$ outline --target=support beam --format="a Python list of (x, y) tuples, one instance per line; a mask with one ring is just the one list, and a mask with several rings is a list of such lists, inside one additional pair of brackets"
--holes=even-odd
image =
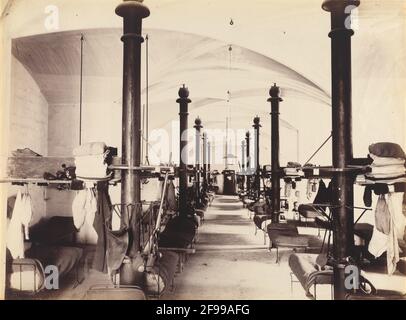
[(188, 216), (188, 205), (187, 188), (188, 184), (187, 179), (188, 148), (187, 147), (188, 143), (187, 139), (188, 119), (188, 104), (192, 102), (189, 98), (189, 91), (184, 85), (178, 90), (179, 97), (176, 101), (180, 106), (180, 110), (179, 114), (180, 118), (180, 149), (179, 182), (179, 215), (184, 217)]
[(207, 134), (205, 131), (203, 134), (203, 188), (206, 192), (207, 190), (208, 181), (207, 172), (207, 167), (208, 163), (207, 154), (208, 150), (207, 149), (208, 145), (207, 140)]
[(251, 167), (250, 148), (250, 140), (251, 140), (249, 131), (247, 131), (246, 134), (246, 152), (247, 162), (246, 166), (247, 182), (247, 194), (250, 194), (251, 186), (251, 176), (250, 178), (251, 172)]
[(242, 175), (242, 191), (245, 191), (245, 186), (246, 164), (246, 155), (245, 151), (246, 145), (245, 147), (245, 142), (244, 139), (241, 143), (241, 163), (242, 171), (241, 169)]
[[(351, 37), (354, 33), (348, 24), (351, 10), (359, 6), (360, 0), (327, 0), (323, 2), (322, 8), (331, 13), (331, 31), (329, 35), (331, 41), (332, 98), (332, 149), (333, 167), (343, 169), (349, 165), (353, 158), (352, 135), (351, 69)], [(334, 269), (334, 299), (340, 300), (344, 299), (347, 292), (345, 285), (345, 274), (344, 270), (347, 258), (353, 254), (354, 246), (354, 234), (353, 230), (354, 214), (352, 207), (354, 203), (353, 190), (354, 177), (340, 171), (332, 178), (332, 201), (334, 206), (332, 210), (333, 222), (333, 243), (335, 264)]]
[(196, 195), (195, 203), (197, 208), (200, 208), (201, 202), (201, 191), (200, 187), (201, 179), (201, 154), (200, 156), (201, 150), (201, 129), (203, 128), (201, 120), (198, 116), (195, 120), (195, 124), (194, 127), (196, 131), (195, 150), (195, 162), (196, 176), (195, 180), (196, 190), (195, 196)]
[(207, 146), (207, 157), (208, 161), (207, 165), (208, 175), (208, 182), (210, 185), (211, 181), (211, 164), (212, 160), (211, 153), (212, 152), (211, 149), (212, 148), (211, 143), (212, 142), (208, 141)]
[[(115, 11), (117, 15), (123, 18), (123, 35), (121, 39), (123, 42), (123, 80), (122, 125), (122, 164), (131, 167), (138, 167), (141, 163), (141, 43), (143, 42), (142, 31), (142, 19), (148, 17), (150, 13), (149, 9), (139, 1), (125, 1), (117, 7)], [(139, 285), (135, 262), (141, 248), (139, 230), (136, 224), (138, 223), (138, 217), (141, 213), (140, 207), (141, 199), (141, 186), (139, 172), (131, 170), (123, 170), (122, 174), (121, 189), (121, 197), (122, 209), (121, 222), (122, 226), (129, 227), (130, 236), (127, 254), (128, 260), (123, 265), (120, 271), (120, 284), (127, 285)]]
[(280, 97), (280, 88), (275, 85), (269, 90), (270, 97), (267, 101), (271, 103), (271, 157), (272, 177), (271, 175), (272, 193), (271, 205), (272, 213), (272, 223), (279, 223), (280, 207), (280, 165), (279, 154), (280, 150), (279, 146), (280, 142), (279, 133), (279, 103), (283, 101)]
[(261, 125), (260, 124), (260, 119), (257, 115), (253, 120), (254, 124), (253, 127), (255, 130), (255, 182), (255, 198), (258, 199), (260, 198), (260, 169), (260, 163), (259, 158), (260, 146), (259, 142), (260, 130)]

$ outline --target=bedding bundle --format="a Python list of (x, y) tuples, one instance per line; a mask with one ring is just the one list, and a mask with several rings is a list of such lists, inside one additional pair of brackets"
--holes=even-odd
[(106, 178), (107, 173), (107, 169), (106, 158), (109, 152), (107, 147), (105, 143), (101, 142), (93, 142), (84, 144), (74, 149), (73, 154), (75, 158), (76, 172), (76, 176), (80, 178)]
[(393, 184), (399, 182), (406, 182), (406, 177), (405, 162), (406, 156), (402, 149), (399, 145), (392, 143), (377, 143), (369, 146), (369, 157), (372, 159), (372, 163), (369, 167), (369, 172), (365, 176), (365, 183), (378, 183)]
[(304, 175), (304, 173), (302, 169), (301, 168), (301, 164), (300, 164), (296, 162), (288, 162), (286, 168), (284, 168), (284, 172), (286, 176), (299, 177), (305, 176)]

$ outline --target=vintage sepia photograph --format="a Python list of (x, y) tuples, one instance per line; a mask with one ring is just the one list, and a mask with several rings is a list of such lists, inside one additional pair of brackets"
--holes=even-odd
[[(151, 300), (160, 303), (154, 312), (157, 316), (230, 315), (250, 315), (249, 300), (406, 300), (406, 0), (0, 0), (0, 300)], [(180, 301), (202, 301), (197, 311)], [(221, 304), (222, 300), (234, 300), (235, 304)], [(205, 301), (219, 301), (205, 306)]]

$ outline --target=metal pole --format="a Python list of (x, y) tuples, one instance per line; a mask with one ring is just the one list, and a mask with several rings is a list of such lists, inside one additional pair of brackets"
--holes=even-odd
[(145, 129), (146, 147), (145, 154), (146, 164), (149, 165), (149, 36), (147, 33), (146, 38), (146, 89), (146, 122)]
[[(323, 2), (322, 8), (331, 13), (331, 31), (329, 35), (331, 41), (332, 98), (332, 155), (334, 168), (345, 169), (351, 162), (353, 157), (352, 136), (352, 113), (351, 90), (351, 37), (354, 32), (348, 24), (351, 10), (359, 6), (360, 0), (327, 0)], [(353, 177), (342, 171), (333, 176), (332, 183), (333, 206), (332, 211), (334, 234), (333, 243), (335, 263), (334, 270), (334, 299), (343, 300), (347, 292), (345, 285), (345, 267), (347, 258), (353, 254), (354, 244), (353, 222), (354, 224), (353, 199)]]
[(206, 192), (207, 189), (207, 134), (205, 131), (203, 134), (203, 187)]
[(176, 101), (180, 106), (180, 114), (179, 112), (180, 120), (180, 154), (179, 177), (179, 215), (186, 217), (188, 214), (187, 209), (188, 207), (187, 203), (188, 199), (187, 194), (187, 174), (188, 152), (187, 146), (188, 144), (187, 138), (188, 120), (188, 104), (192, 102), (189, 98), (189, 91), (184, 85), (178, 90), (179, 97)]
[(196, 147), (195, 145), (196, 150), (195, 155), (196, 175), (196, 197), (195, 202), (197, 207), (201, 206), (200, 205), (201, 200), (200, 179), (201, 172), (200, 171), (201, 167), (200, 165), (201, 159), (200, 152), (201, 148), (200, 144), (201, 140), (201, 128), (203, 128), (201, 120), (198, 116), (195, 120), (195, 124), (194, 128), (196, 129), (196, 143), (195, 141)]
[(255, 130), (255, 155), (256, 159), (255, 168), (255, 189), (256, 199), (259, 199), (260, 195), (260, 166), (259, 155), (260, 147), (259, 143), (260, 129), (261, 125), (260, 124), (260, 119), (257, 115), (253, 120), (254, 124), (253, 126)]
[(79, 97), (80, 95), (79, 108), (79, 145), (83, 144), (82, 143), (82, 125), (83, 117), (82, 113), (83, 103), (83, 58), (84, 40), (84, 36), (85, 35), (81, 34), (80, 43), (80, 92)]
[[(122, 164), (128, 166), (140, 166), (141, 160), (141, 44), (144, 38), (141, 36), (142, 24), (142, 19), (148, 17), (150, 13), (149, 9), (144, 5), (138, 1), (125, 1), (117, 7), (115, 11), (117, 15), (123, 17), (123, 34), (122, 38), (124, 50), (123, 57), (123, 70), (122, 135)], [(138, 171), (128, 170), (123, 170), (122, 174), (121, 189), (121, 203), (124, 205), (135, 205), (141, 203), (140, 184), (140, 177)], [(132, 234), (129, 252), (129, 257), (132, 258), (133, 253), (139, 250), (139, 234)], [(122, 223), (129, 225), (129, 217), (123, 210)], [(135, 227), (134, 233), (138, 232)], [(138, 219), (131, 219), (134, 221)]]
[(271, 155), (272, 177), (271, 175), (272, 193), (271, 205), (272, 211), (272, 223), (279, 223), (280, 207), (280, 175), (279, 146), (279, 103), (283, 101), (280, 97), (280, 88), (275, 85), (269, 90), (270, 97), (267, 102), (271, 102), (271, 119), (272, 123), (271, 134)]
[(244, 139), (241, 143), (241, 152), (242, 159), (241, 157), (242, 169), (242, 191), (246, 190), (245, 189), (245, 183), (246, 165), (246, 161), (245, 156), (246, 158), (245, 149), (245, 143)]
[(250, 183), (251, 179), (250, 178), (251, 170), (250, 165), (251, 167), (250, 158), (250, 133), (248, 130), (246, 133), (246, 152), (247, 162), (246, 166), (247, 180), (247, 192), (249, 195), (251, 187)]

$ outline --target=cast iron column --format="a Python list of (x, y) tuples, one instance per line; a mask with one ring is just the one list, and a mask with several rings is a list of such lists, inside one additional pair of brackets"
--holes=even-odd
[(344, 300), (347, 291), (345, 287), (345, 271), (346, 259), (353, 254), (354, 240), (353, 225), (354, 221), (353, 204), (353, 189), (354, 177), (344, 172), (353, 159), (352, 136), (351, 73), (351, 37), (354, 32), (348, 24), (350, 20), (350, 12), (361, 3), (357, 0), (328, 0), (323, 2), (322, 9), (331, 12), (331, 31), (329, 35), (331, 41), (332, 98), (332, 149), (333, 167), (339, 171), (333, 176), (332, 183), (333, 206), (332, 211), (334, 231), (333, 236), (333, 243), (335, 263), (334, 272), (334, 299)]
[(250, 152), (250, 133), (248, 130), (246, 133), (246, 149), (247, 163), (246, 167), (247, 181), (247, 194), (249, 194), (251, 189), (251, 176), (250, 178), (251, 173)]
[(195, 154), (196, 174), (196, 198), (195, 202), (197, 207), (201, 206), (200, 205), (201, 200), (200, 187), (200, 181), (201, 171), (200, 173), (201, 168), (200, 164), (201, 160), (200, 154), (201, 150), (200, 148), (201, 136), (201, 128), (204, 128), (201, 124), (201, 120), (198, 116), (195, 120), (195, 124), (194, 128), (196, 129), (196, 143), (195, 141), (196, 147), (195, 145), (196, 150)]
[[(122, 164), (126, 166), (137, 167), (141, 165), (141, 136), (140, 132), (141, 128), (141, 43), (144, 41), (141, 35), (142, 25), (142, 19), (148, 17), (150, 13), (149, 9), (139, 1), (124, 1), (115, 10), (116, 14), (124, 18), (122, 39), (124, 48), (123, 59), (123, 86), (122, 119)], [(138, 171), (128, 170), (123, 170), (122, 174), (121, 189), (121, 203), (124, 205), (137, 205), (141, 203), (140, 184), (140, 177)], [(129, 257), (134, 259), (133, 255), (140, 249), (139, 236), (137, 228), (132, 228), (131, 241), (129, 245)], [(127, 210), (123, 206), (122, 223), (129, 225), (129, 217), (123, 210)], [(139, 214), (137, 207), (133, 214)], [(135, 223), (136, 219), (130, 219)]]
[(254, 124), (253, 127), (255, 130), (255, 155), (256, 159), (255, 168), (255, 186), (256, 198), (259, 199), (260, 195), (260, 164), (259, 157), (260, 147), (259, 143), (260, 129), (261, 125), (260, 124), (260, 119), (257, 115), (253, 120)]
[(187, 203), (188, 199), (187, 194), (187, 173), (188, 151), (187, 146), (188, 142), (187, 140), (188, 118), (188, 104), (192, 102), (189, 98), (189, 92), (187, 88), (183, 85), (178, 91), (179, 97), (176, 102), (180, 104), (180, 114), (179, 112), (180, 120), (180, 153), (179, 178), (179, 215), (187, 217), (188, 213), (188, 207)]
[(208, 146), (207, 153), (208, 165), (207, 163), (208, 179), (208, 183), (210, 186), (211, 182), (211, 143), (209, 140), (207, 144)]
[(280, 175), (279, 146), (279, 103), (284, 100), (280, 99), (280, 88), (275, 85), (269, 90), (270, 97), (267, 102), (271, 102), (271, 126), (272, 124), (271, 133), (271, 160), (272, 174), (271, 178), (272, 194), (271, 204), (272, 214), (272, 223), (279, 223), (280, 207)]
[(241, 143), (241, 154), (242, 172), (242, 190), (244, 193), (245, 189), (245, 181), (246, 169), (245, 171), (246, 163), (245, 145), (245, 143), (244, 139)]
[(207, 134), (205, 131), (203, 134), (203, 186), (205, 192), (207, 189)]

